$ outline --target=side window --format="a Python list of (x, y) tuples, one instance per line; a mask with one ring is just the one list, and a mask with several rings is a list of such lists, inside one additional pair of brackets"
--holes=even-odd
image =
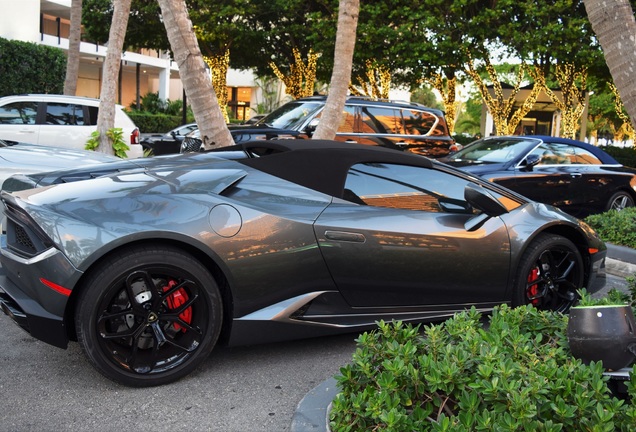
[(399, 110), (381, 107), (361, 107), (361, 120), (360, 133), (402, 134), (403, 132)]
[(558, 143), (543, 143), (531, 152), (540, 156), (540, 160), (539, 165), (559, 165), (582, 164), (601, 164), (601, 161), (591, 153), (583, 149), (571, 145)]
[(93, 126), (97, 125), (97, 123), (99, 108), (96, 106), (88, 106), (88, 115), (89, 117), (85, 119), (85, 125), (89, 125)]
[(37, 102), (17, 102), (9, 104), (0, 107), (0, 124), (19, 124), (32, 125), (36, 124), (37, 110), (38, 106)]
[(438, 120), (436, 116), (428, 112), (413, 110), (402, 110), (403, 120), (404, 118), (405, 133), (411, 135), (428, 135), (435, 126)]
[[(343, 112), (342, 118), (340, 124), (338, 128), (337, 133), (352, 133), (356, 130), (354, 129), (355, 121), (355, 106), (345, 106)], [(315, 118), (318, 119), (322, 116), (322, 111), (317, 114)]]
[(572, 158), (572, 163), (575, 164), (603, 165), (602, 164), (601, 160), (597, 158), (594, 154), (584, 149), (576, 147), (574, 156)]
[(345, 185), (344, 199), (353, 202), (372, 206), (432, 212), (473, 213), (465, 202), (463, 197), (466, 180), (442, 171), (419, 167), (392, 164), (366, 163), (354, 165), (350, 168)]
[(47, 103), (45, 124), (50, 125), (85, 125), (83, 106), (79, 105), (63, 103)]

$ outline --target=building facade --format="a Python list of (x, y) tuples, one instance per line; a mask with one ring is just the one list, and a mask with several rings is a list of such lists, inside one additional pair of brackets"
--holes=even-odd
[[(70, 12), (71, 0), (0, 0), (0, 37), (46, 45), (68, 51), (69, 44)], [(176, 100), (183, 99), (183, 88), (176, 63), (172, 61), (168, 53), (151, 50), (123, 51), (119, 82), (118, 103), (127, 106), (137, 103), (138, 98), (148, 93), (158, 93), (162, 100)], [(248, 71), (240, 71), (229, 69), (227, 78), (228, 106), (231, 110), (234, 118), (246, 120), (257, 112), (258, 106), (262, 104), (264, 95), (254, 74)], [(81, 41), (80, 52), (80, 65), (76, 95), (99, 98), (101, 86), (103, 65), (107, 51), (107, 47)], [(285, 96), (282, 86), (278, 84), (275, 97), (281, 102)]]

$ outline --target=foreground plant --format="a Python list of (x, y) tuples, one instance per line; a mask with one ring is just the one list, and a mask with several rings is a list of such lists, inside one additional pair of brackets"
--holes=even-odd
[[(127, 158), (126, 151), (130, 150), (123, 137), (123, 128), (111, 128), (107, 130), (106, 134), (112, 143), (114, 155), (120, 158)], [(100, 131), (95, 131), (91, 134), (91, 138), (87, 142), (85, 146), (85, 150), (91, 150), (96, 151), (99, 145)]]
[[(420, 328), (399, 322), (391, 323), (380, 322), (378, 330), (361, 335), (351, 364), (342, 368), (337, 379), (342, 392), (333, 401), (330, 426), (333, 431), (371, 430), (376, 431), (604, 431), (636, 429), (636, 406), (614, 397), (609, 390), (602, 365), (598, 363), (587, 366), (571, 356), (566, 336), (567, 316), (530, 307), (510, 308), (502, 305), (494, 310), (488, 324), (475, 309), (458, 314), (444, 323)], [(636, 394), (635, 370), (627, 387), (633, 401)]]

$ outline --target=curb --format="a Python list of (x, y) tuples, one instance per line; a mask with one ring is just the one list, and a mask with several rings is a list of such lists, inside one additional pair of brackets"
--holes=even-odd
[(624, 277), (633, 276), (636, 272), (636, 250), (626, 247), (607, 243), (606, 272), (615, 276)]
[[(329, 420), (328, 419), (330, 402), (334, 399), (338, 392), (337, 381), (332, 377), (323, 382), (307, 393), (299, 403), (293, 416), (291, 424), (290, 432), (294, 432), (317, 431), (324, 432), (328, 431)], [(622, 277), (632, 276), (636, 274), (636, 250), (621, 246), (611, 244), (607, 244), (606, 272), (615, 276)]]
[(319, 431), (324, 432), (328, 430), (328, 413), (331, 402), (338, 393), (337, 382), (333, 376), (317, 386), (305, 395), (299, 403), (293, 416), (290, 431), (291, 432)]

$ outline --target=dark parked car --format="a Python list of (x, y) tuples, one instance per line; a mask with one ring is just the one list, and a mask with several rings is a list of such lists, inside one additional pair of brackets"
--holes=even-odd
[(580, 141), (546, 136), (497, 136), (483, 139), (472, 143), (461, 150), (441, 160), (446, 163), (482, 177), (513, 190), (533, 200), (553, 205), (577, 217), (584, 217), (590, 214), (633, 206), (636, 199), (636, 170), (621, 165), (612, 157), (597, 147)]
[(103, 375), (128, 385), (145, 386), (169, 383), (189, 373), (206, 358), (217, 343), (246, 344), (356, 331), (373, 327), (376, 320), (435, 321), (472, 306), (485, 312), (502, 303), (565, 311), (577, 300), (576, 290), (585, 286), (591, 293), (604, 285), (605, 246), (589, 226), (553, 207), (530, 201), (511, 191), (423, 157), (377, 147), (313, 140), (275, 140), (254, 142), (218, 151), (113, 163), (110, 174), (78, 169), (38, 176), (25, 176), (13, 186), (45, 186), (2, 195), (9, 223), (1, 256), (0, 303), (4, 312), (35, 337), (60, 348), (77, 338), (91, 362)]
[[(356, 143), (397, 149), (437, 158), (448, 155), (454, 140), (450, 137), (443, 112), (420, 104), (400, 101), (380, 100), (352, 96), (347, 98), (343, 112), (343, 117), (336, 135), (336, 140), (351, 143)], [(311, 137), (317, 126), (326, 101), (326, 96), (313, 96), (295, 100), (280, 107), (252, 125), (229, 126), (236, 143), (257, 139), (296, 138)], [(184, 141), (182, 152), (197, 151), (201, 148), (201, 140), (188, 142)]]
[[(262, 125), (254, 124), (244, 124), (240, 125), (232, 125), (228, 126), (233, 139), (236, 144), (248, 141), (259, 140), (287, 139), (306, 138), (306, 136), (302, 136), (298, 131), (286, 129), (274, 128)], [(178, 152), (184, 153), (191, 152), (204, 151), (203, 142), (200, 135), (200, 130), (196, 129), (188, 134), (181, 143), (181, 147)]]
[(187, 134), (197, 129), (197, 123), (190, 123), (178, 127), (164, 134), (142, 134), (140, 142), (144, 151), (151, 151), (153, 155), (174, 154), (180, 152), (181, 143)]

